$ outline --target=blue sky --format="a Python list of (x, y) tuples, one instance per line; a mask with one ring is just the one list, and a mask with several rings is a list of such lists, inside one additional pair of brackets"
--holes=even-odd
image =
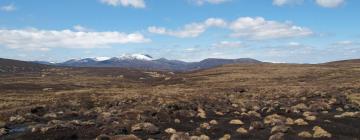
[(74, 58), (97, 57), (101, 56), (114, 57), (126, 54), (141, 53), (148, 54), (156, 58), (164, 57), (170, 59), (177, 59), (187, 61), (196, 61), (206, 58), (240, 58), (249, 57), (264, 61), (275, 62), (306, 63), (316, 63), (342, 59), (360, 58), (360, 16), (360, 1), (356, 0), (75, 0), (50, 1), (46, 0), (0, 0), (0, 57), (24, 60), (42, 60), (59, 62)]

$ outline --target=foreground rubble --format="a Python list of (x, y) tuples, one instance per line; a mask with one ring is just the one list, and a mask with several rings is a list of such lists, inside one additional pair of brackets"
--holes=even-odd
[[(360, 129), (360, 108), (353, 94), (360, 94), (360, 72), (357, 67), (314, 66), (300, 65), (233, 65), (202, 71), (187, 73), (171, 74), (161, 73), (172, 78), (163, 79), (156, 77), (145, 78), (141, 73), (127, 75), (121, 72), (124, 76), (119, 79), (117, 72), (112, 71), (103, 76), (103, 71), (92, 71), (83, 76), (75, 73), (84, 73), (84, 71), (56, 70), (50, 71), (45, 79), (34, 76), (18, 77), (23, 83), (16, 89), (3, 89), (2, 100), (8, 102), (23, 99), (33, 98), (36, 102), (28, 101), (28, 104), (14, 105), (9, 104), (1, 106), (0, 135), (1, 139), (81, 139), (114, 140), (162, 139), (179, 140), (208, 140), (217, 139), (221, 140), (240, 139), (267, 139), (271, 140), (288, 139), (294, 140), (299, 139), (359, 139)], [(38, 88), (22, 87), (24, 82), (37, 81), (40, 86), (53, 89), (51, 91)], [(44, 84), (52, 79), (57, 79), (59, 83)], [(4, 76), (2, 81), (11, 83)], [(58, 88), (60, 83), (67, 87)], [(25, 91), (18, 90), (22, 88), (29, 88)]]

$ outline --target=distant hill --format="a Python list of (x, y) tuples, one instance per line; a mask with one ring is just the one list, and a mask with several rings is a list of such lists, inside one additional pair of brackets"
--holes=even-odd
[(360, 59), (348, 59), (350, 60), (345, 60), (335, 61), (324, 63), (327, 64), (360, 64)]
[[(194, 70), (205, 69), (219, 66), (227, 64), (233, 64), (256, 63), (263, 63), (257, 60), (248, 58), (232, 59), (221, 59), (211, 58), (203, 60), (199, 62), (187, 62), (176, 60), (169, 60), (164, 58), (158, 59), (153, 59), (150, 55), (146, 55), (136, 54), (136, 55), (108, 58), (103, 57), (99, 58), (93, 58), (77, 59), (79, 60), (74, 59), (61, 63), (53, 64), (59, 66), (82, 67), (111, 67), (126, 68), (130, 68), (150, 70), (158, 70), (181, 71), (189, 71)], [(41, 64), (47, 64), (49, 63), (41, 62)]]
[(8, 59), (4, 59), (0, 58), (0, 73), (11, 73), (28, 72), (37, 72), (42, 70), (43, 69), (50, 67), (49, 65), (45, 65), (36, 63), (21, 61)]

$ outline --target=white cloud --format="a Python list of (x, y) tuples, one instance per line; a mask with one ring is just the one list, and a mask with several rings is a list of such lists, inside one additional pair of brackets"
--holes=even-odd
[(273, 0), (273, 5), (279, 6), (288, 5), (293, 5), (302, 4), (304, 0)]
[(288, 22), (282, 22), (267, 20), (261, 17), (252, 18), (250, 17), (241, 17), (236, 20), (230, 24), (229, 28), (235, 32), (231, 34), (231, 36), (236, 37), (244, 37), (250, 39), (257, 40), (268, 39), (289, 38), (294, 37), (298, 37), (307, 36), (313, 34), (311, 30), (307, 28), (294, 25)]
[(79, 25), (75, 25), (74, 27), (73, 25), (73, 29), (76, 31), (83, 32), (88, 32), (92, 30), (90, 29), (89, 29), (83, 26)]
[(192, 52), (196, 50), (195, 48), (188, 48), (184, 49), (185, 51)]
[(10, 12), (17, 10), (16, 9), (15, 5), (11, 4), (10, 4), (8, 5), (7, 5), (0, 7), (1, 11)]
[(245, 47), (245, 46), (242, 42), (238, 41), (233, 42), (227, 41), (221, 41), (221, 42), (213, 44), (212, 46), (215, 47), (219, 48), (223, 48), (234, 47), (232, 48), (241, 47)]
[(173, 36), (182, 38), (193, 37), (197, 37), (206, 31), (209, 27), (217, 27), (229, 29), (234, 32), (230, 35), (233, 37), (245, 38), (253, 40), (274, 39), (283, 38), (300, 37), (312, 35), (314, 33), (309, 29), (304, 27), (296, 26), (289, 22), (279, 22), (275, 21), (267, 20), (261, 17), (251, 18), (253, 17), (242, 17), (232, 22), (228, 23), (224, 20), (219, 18), (210, 18), (205, 21), (201, 23), (193, 23), (185, 25), (183, 28), (176, 30), (167, 29), (163, 27), (150, 26), (148, 29), (149, 32), (157, 34)]
[(216, 18), (210, 18), (205, 21), (201, 23), (193, 23), (185, 25), (182, 29), (176, 30), (172, 30), (161, 27), (152, 26), (148, 28), (148, 31), (152, 33), (164, 35), (168, 35), (178, 37), (180, 38), (197, 37), (204, 32), (210, 27), (222, 27), (226, 26), (226, 22), (224, 20)]
[(69, 30), (42, 30), (34, 29), (12, 30), (0, 29), (0, 44), (6, 47), (15, 49), (34, 50), (39, 50), (46, 51), (52, 48), (94, 48), (109, 47), (115, 44), (140, 43), (144, 43), (150, 41), (141, 34), (137, 33), (128, 34), (119, 32), (81, 32)]
[(215, 4), (219, 4), (230, 1), (231, 0), (190, 0), (190, 2), (192, 2), (198, 5), (202, 5), (206, 3)]
[(113, 6), (121, 6), (128, 7), (141, 8), (145, 8), (146, 6), (145, 1), (143, 0), (99, 0), (103, 3)]
[(337, 7), (341, 5), (346, 1), (344, 0), (315, 0), (318, 5), (326, 8), (333, 8)]
[(359, 46), (360, 44), (359, 42), (355, 42), (350, 40), (342, 40), (344, 41), (339, 41), (332, 44), (332, 46), (341, 46), (339, 47), (344, 46)]

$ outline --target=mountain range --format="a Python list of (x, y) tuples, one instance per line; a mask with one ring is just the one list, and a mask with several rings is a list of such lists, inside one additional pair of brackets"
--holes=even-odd
[(210, 58), (197, 62), (187, 62), (176, 60), (169, 60), (165, 58), (155, 59), (149, 55), (143, 54), (133, 54), (129, 55), (125, 55), (118, 57), (98, 57), (94, 58), (72, 59), (64, 62), (58, 63), (52, 63), (44, 61), (32, 61), (39, 64), (53, 65), (58, 66), (81, 67), (109, 67), (130, 68), (150, 70), (159, 70), (180, 71), (186, 71), (204, 69), (210, 68), (227, 64), (236, 64), (262, 63), (262, 62), (254, 59), (248, 58), (230, 59), (226, 59)]

